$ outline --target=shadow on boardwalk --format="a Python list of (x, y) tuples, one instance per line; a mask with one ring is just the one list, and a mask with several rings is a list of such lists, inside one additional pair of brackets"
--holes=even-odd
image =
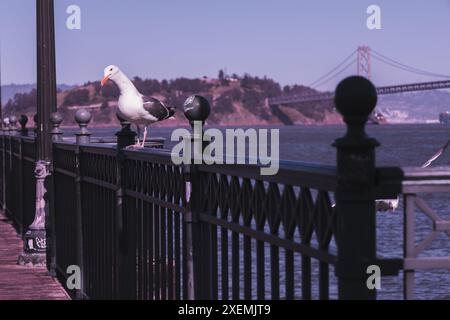
[(61, 285), (54, 279), (46, 274), (46, 267), (33, 268), (17, 265), (17, 259), (22, 249), (22, 240), (17, 234), (14, 228), (6, 218), (3, 213), (0, 213), (0, 300), (65, 300), (69, 299)]

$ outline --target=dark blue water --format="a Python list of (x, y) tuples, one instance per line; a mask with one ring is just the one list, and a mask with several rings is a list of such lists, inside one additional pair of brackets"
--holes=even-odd
[[(382, 144), (377, 150), (377, 166), (420, 166), (450, 139), (450, 126), (432, 125), (409, 125), (391, 125), (371, 126), (367, 127), (368, 135), (375, 138)], [(286, 126), (280, 128), (280, 158), (285, 159), (327, 164), (335, 164), (336, 152), (331, 145), (336, 138), (343, 136), (345, 130), (345, 126)], [(393, 213), (377, 214), (377, 234), (378, 256), (383, 257), (402, 257), (403, 243), (403, 204)], [(435, 299), (450, 295), (450, 270), (442, 270), (420, 271), (416, 273), (416, 297), (420, 299)], [(402, 274), (397, 277), (382, 277), (382, 288), (378, 293), (379, 299), (402, 299)], [(422, 195), (429, 205), (442, 216), (448, 218), (450, 213), (450, 193)], [(450, 256), (450, 240), (445, 234), (441, 234), (433, 243), (424, 255)], [(431, 221), (418, 211), (416, 215), (417, 235), (417, 241), (423, 239), (432, 229)], [(166, 148), (171, 146), (175, 143), (169, 141), (173, 128), (151, 128), (150, 135), (156, 137), (163, 137), (167, 139)], [(98, 129), (94, 130), (94, 136), (111, 136), (117, 129)], [(450, 165), (450, 150), (432, 165)], [(336, 291), (335, 280), (333, 275), (330, 280), (330, 291), (332, 297), (336, 297)], [(283, 270), (284, 253), (280, 252), (281, 270)], [(313, 293), (317, 297), (317, 287), (313, 287)], [(296, 288), (296, 292), (300, 292), (300, 282)], [(270, 284), (270, 277), (268, 273), (267, 284)], [(295, 278), (300, 280), (300, 272)]]
[[(414, 166), (421, 165), (450, 139), (450, 126), (444, 126), (436, 124), (409, 124), (405, 125), (392, 125), (368, 126), (367, 131), (369, 136), (376, 138), (382, 144), (377, 150), (377, 164), (392, 166)], [(272, 127), (255, 127), (259, 128), (280, 128), (280, 159), (293, 160), (329, 164), (335, 164), (336, 152), (332, 145), (335, 139), (344, 135), (346, 127), (338, 125), (328, 126), (294, 126)], [(176, 142), (170, 142), (170, 136), (174, 128), (156, 128), (149, 129), (149, 136), (166, 138), (166, 147), (172, 147)], [(102, 128), (100, 129), (91, 129), (93, 136), (113, 136), (118, 129)], [(450, 149), (448, 154), (437, 161), (434, 165), (450, 165)], [(65, 136), (71, 136), (75, 129), (66, 129)]]

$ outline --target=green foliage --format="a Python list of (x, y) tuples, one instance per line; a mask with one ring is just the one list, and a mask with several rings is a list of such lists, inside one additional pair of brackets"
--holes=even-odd
[[(239, 104), (261, 119), (269, 121), (280, 119), (279, 115), (272, 112), (265, 104), (266, 99), (284, 94), (289, 95), (296, 94), (305, 95), (318, 93), (311, 88), (299, 85), (281, 87), (277, 82), (266, 77), (255, 77), (245, 74), (242, 78), (233, 73), (232, 78), (239, 81), (228, 81), (224, 71), (220, 69), (217, 80), (211, 80), (180, 78), (169, 80), (143, 79), (136, 76), (133, 81), (139, 91), (146, 96), (155, 95), (161, 97), (166, 104), (175, 107), (181, 107), (189, 95), (200, 94), (207, 98), (213, 108), (210, 119), (211, 123), (220, 122), (224, 115), (234, 112)], [(59, 108), (61, 112), (66, 113), (64, 124), (72, 124), (73, 114), (67, 107), (94, 104), (101, 104), (100, 108), (93, 112), (94, 121), (98, 123), (110, 123), (114, 116), (114, 107), (109, 107), (109, 101), (117, 101), (120, 94), (118, 87), (111, 81), (102, 88), (99, 81), (85, 83), (82, 87), (61, 93), (66, 95)], [(28, 93), (15, 95), (5, 106), (5, 114), (15, 114), (36, 112), (36, 89)], [(306, 106), (292, 106), (304, 115), (318, 121), (323, 119), (326, 111), (331, 111), (333, 107), (326, 103), (317, 103)]]
[(89, 100), (89, 91), (86, 89), (76, 89), (78, 90), (71, 91), (68, 93), (64, 100), (63, 105), (66, 106), (80, 106), (88, 104)]
[(16, 114), (20, 113), (25, 112), (31, 109), (36, 109), (37, 101), (37, 93), (36, 89), (32, 89), (31, 93), (21, 93), (15, 94), (14, 98), (8, 101), (4, 108), (5, 110), (5, 114), (9, 114), (12, 113)]

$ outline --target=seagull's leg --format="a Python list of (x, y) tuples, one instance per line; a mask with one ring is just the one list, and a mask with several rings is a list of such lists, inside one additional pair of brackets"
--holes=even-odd
[(144, 134), (142, 142), (142, 147), (146, 146), (145, 145), (145, 142), (147, 137), (148, 129), (147, 131), (147, 126), (144, 126)]
[(140, 137), (141, 131), (140, 126), (137, 124), (135, 124), (135, 125), (137, 129), (137, 142), (133, 145), (128, 146), (127, 148), (141, 148), (142, 146), (140, 141)]
[(137, 143), (135, 144), (139, 145), (140, 144), (140, 140), (141, 130), (139, 125), (137, 124), (136, 123), (137, 131)]

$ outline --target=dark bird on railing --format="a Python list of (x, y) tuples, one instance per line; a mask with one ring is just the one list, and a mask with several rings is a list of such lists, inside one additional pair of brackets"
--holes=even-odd
[[(162, 102), (155, 98), (142, 95), (127, 76), (116, 66), (110, 65), (104, 69), (104, 76), (101, 82), (102, 87), (106, 84), (109, 79), (116, 83), (120, 91), (120, 96), (118, 102), (118, 106), (121, 116), (130, 122), (135, 124), (138, 129), (138, 143), (130, 147), (144, 147), (147, 136), (147, 126), (153, 123), (162, 121), (168, 119), (173, 119), (173, 115), (175, 114), (175, 108), (169, 107)], [(139, 140), (140, 132), (140, 125), (144, 125), (144, 136), (143, 136), (142, 145)]]

